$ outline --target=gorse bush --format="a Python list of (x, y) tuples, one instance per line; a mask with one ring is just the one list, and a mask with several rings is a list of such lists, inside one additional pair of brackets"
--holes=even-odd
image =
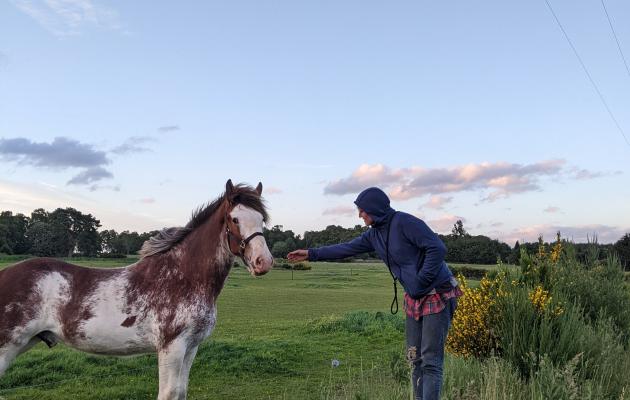
[(504, 289), (506, 272), (502, 271), (492, 279), (488, 277), (482, 278), (479, 288), (469, 288), (463, 274), (457, 277), (464, 294), (459, 300), (447, 341), (446, 348), (454, 354), (466, 357), (472, 356), (477, 357), (487, 357), (495, 351), (497, 338), (495, 333), (498, 315), (496, 311), (497, 298), (506, 294)]
[[(586, 252), (585, 263), (578, 262), (572, 245), (558, 237), (555, 243), (546, 246), (540, 238), (538, 251), (531, 255), (522, 249), (519, 274), (503, 269), (484, 277), (477, 288), (469, 288), (464, 278), (459, 276), (465, 294), (459, 301), (447, 343), (448, 350), (455, 355), (479, 359), (483, 366), (481, 376), (474, 378), (478, 387), (468, 394), (465, 388), (451, 393), (447, 398), (521, 398), (512, 390), (509, 395), (503, 392), (507, 384), (523, 387), (523, 398), (581, 399), (586, 398), (619, 398), (630, 394), (630, 348), (630, 292), (619, 261), (612, 255), (602, 262), (596, 246)], [(498, 375), (494, 369), (498, 364), (505, 370)], [(494, 380), (494, 386), (484, 384)], [(492, 387), (494, 392), (484, 392)]]

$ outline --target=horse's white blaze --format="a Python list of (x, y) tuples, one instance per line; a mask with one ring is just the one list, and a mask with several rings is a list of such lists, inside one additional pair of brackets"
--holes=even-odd
[[(238, 218), (239, 222), (238, 226), (242, 238), (244, 239), (256, 232), (262, 232), (264, 224), (262, 215), (256, 211), (239, 204), (232, 211), (230, 215), (233, 218)], [(254, 268), (256, 261), (259, 257), (262, 259), (264, 272), (267, 272), (271, 267), (273, 263), (273, 258), (267, 245), (266, 242), (262, 236), (257, 236), (250, 241), (245, 252), (245, 257), (249, 267)]]

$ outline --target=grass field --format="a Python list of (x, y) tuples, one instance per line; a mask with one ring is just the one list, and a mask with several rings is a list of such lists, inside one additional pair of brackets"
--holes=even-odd
[[(395, 317), (389, 316), (389, 306), (392, 299), (392, 284), (388, 271), (382, 264), (312, 263), (312, 271), (296, 271), (275, 269), (262, 278), (253, 278), (242, 267), (233, 269), (218, 302), (218, 322), (214, 332), (201, 347), (191, 371), (188, 399), (322, 399), (355, 398), (357, 390), (366, 392), (366, 398), (383, 398), (374, 393), (385, 393), (393, 399), (407, 396), (399, 380), (404, 379), (405, 365), (402, 358), (404, 340), (402, 310)], [(0, 399), (148, 399), (157, 396), (157, 375), (156, 356), (148, 355), (125, 359), (87, 355), (59, 345), (52, 350), (41, 344), (17, 359), (0, 381)], [(128, 264), (132, 260), (71, 259), (77, 264), (93, 267), (115, 267)], [(9, 265), (15, 259), (2, 259), (0, 269)], [(333, 359), (340, 361), (340, 367), (332, 368), (331, 363)], [(359, 309), (370, 314), (352, 314)]]

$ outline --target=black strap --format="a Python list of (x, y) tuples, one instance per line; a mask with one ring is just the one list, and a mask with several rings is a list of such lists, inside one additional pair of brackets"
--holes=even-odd
[(257, 236), (264, 236), (262, 232), (255, 232), (253, 233), (245, 239), (241, 239), (237, 236), (232, 233), (227, 225), (226, 226), (226, 232), (228, 236), (228, 246), (229, 244), (229, 240), (233, 238), (239, 243), (239, 254), (242, 259), (243, 259), (246, 247), (253, 238)]
[[(389, 251), (389, 243), (391, 228), (393, 221), (394, 217), (396, 213), (393, 214), (391, 218), (389, 223), (387, 235), (386, 240), (386, 260), (387, 258), (386, 264), (393, 280), (394, 292), (394, 297), (392, 302), (390, 306), (390, 310), (391, 314), (397, 314), (398, 310), (399, 310), (397, 294), (397, 279), (393, 273), (390, 266)], [(394, 305), (396, 306), (395, 311), (394, 310)]]

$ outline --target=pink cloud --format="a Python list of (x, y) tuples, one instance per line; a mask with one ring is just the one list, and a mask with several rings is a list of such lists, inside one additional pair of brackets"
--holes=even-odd
[(269, 187), (263, 189), (263, 195), (267, 194), (271, 195), (278, 194), (280, 194), (284, 192), (280, 189), (276, 187)]
[(394, 169), (382, 164), (362, 164), (349, 177), (330, 182), (324, 189), (325, 194), (335, 194), (340, 195), (358, 192), (370, 186), (378, 186), (389, 191), (391, 198), (395, 200), (405, 200), (430, 194), (434, 195), (466, 191), (487, 191), (484, 201), (493, 201), (519, 193), (540, 190), (539, 180), (546, 177), (553, 178), (568, 176), (574, 179), (596, 178), (602, 174), (581, 170), (577, 173), (575, 168), (564, 171), (565, 160), (546, 160), (526, 165), (505, 162), (469, 164), (443, 168), (426, 168), (415, 166), (406, 168)]
[(421, 207), (425, 207), (440, 210), (438, 209), (443, 209), (444, 205), (451, 202), (453, 198), (452, 196), (450, 197), (441, 196), (437, 195), (435, 195), (430, 197), (430, 199)]
[(543, 210), (543, 211), (547, 213), (556, 213), (560, 212), (560, 207), (550, 206)]

